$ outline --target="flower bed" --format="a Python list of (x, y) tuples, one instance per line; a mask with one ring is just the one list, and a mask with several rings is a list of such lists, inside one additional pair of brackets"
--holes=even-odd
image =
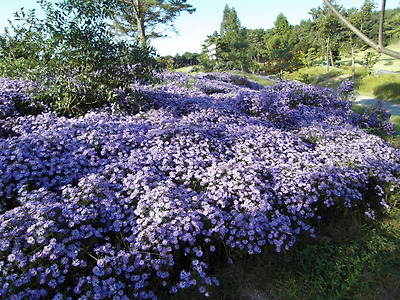
[[(369, 119), (352, 113), (348, 101), (335, 96), (332, 90), (289, 82), (265, 88), (239, 77), (225, 74), (192, 75), (162, 73), (163, 83), (155, 87), (135, 85), (136, 89), (156, 108), (133, 115), (109, 107), (74, 118), (60, 117), (49, 111), (36, 115), (19, 114), (7, 89), (1, 95), (5, 111), (1, 114), (0, 153), (0, 294), (3, 299), (105, 299), (162, 298), (188, 288), (195, 289), (208, 296), (210, 287), (218, 284), (218, 279), (213, 277), (213, 265), (222, 259), (229, 261), (245, 253), (255, 254), (272, 245), (277, 251), (288, 250), (304, 233), (313, 236), (316, 219), (327, 217), (332, 209), (358, 209), (373, 217), (375, 213), (391, 209), (385, 199), (400, 185), (400, 153), (376, 136), (368, 134), (359, 127)], [(375, 120), (373, 125), (391, 130), (386, 118)]]

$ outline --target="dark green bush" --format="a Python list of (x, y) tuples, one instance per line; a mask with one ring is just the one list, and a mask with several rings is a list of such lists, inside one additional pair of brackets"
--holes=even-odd
[(28, 14), (21, 12), (15, 15), (23, 25), (14, 26), (14, 34), (6, 33), (1, 36), (0, 43), (0, 54), (7, 53), (0, 62), (0, 75), (15, 78), (27, 78), (40, 82), (41, 88), (33, 94), (36, 99), (48, 104), (54, 110), (65, 115), (77, 115), (117, 100), (118, 96), (116, 89), (125, 87), (124, 93), (132, 99), (136, 99), (134, 90), (130, 89), (129, 85), (137, 81), (153, 81), (153, 71), (157, 66), (153, 50), (140, 48), (138, 44), (115, 40), (105, 24), (108, 6), (99, 1), (89, 0), (85, 1), (66, 0), (54, 5), (41, 0), (41, 5), (46, 14), (46, 20), (37, 19), (33, 11)]

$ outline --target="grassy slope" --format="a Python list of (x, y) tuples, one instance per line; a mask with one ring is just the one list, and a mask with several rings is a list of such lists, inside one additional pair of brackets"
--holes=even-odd
[[(364, 52), (360, 52), (356, 54), (356, 76), (355, 80), (357, 92), (361, 95), (375, 97), (387, 101), (400, 104), (400, 59), (396, 59), (385, 55), (381, 55), (379, 60), (374, 66), (372, 74), (368, 76), (366, 68), (362, 64)], [(322, 66), (316, 66), (308, 68), (303, 68), (289, 75), (289, 79), (297, 80), (325, 87), (337, 88), (343, 80), (352, 76), (351, 63), (351, 58), (347, 57), (340, 61), (341, 68), (330, 68), (330, 72), (326, 74), (326, 67)], [(400, 52), (400, 40), (388, 46), (388, 48)]]

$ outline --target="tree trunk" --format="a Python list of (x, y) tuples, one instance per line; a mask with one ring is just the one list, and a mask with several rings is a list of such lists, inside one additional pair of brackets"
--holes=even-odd
[(380, 48), (384, 48), (383, 41), (383, 26), (385, 15), (385, 8), (386, 0), (383, 0), (382, 2), (382, 6), (380, 14), (379, 32), (379, 39), (378, 44)]
[(356, 46), (353, 42), (352, 47), (352, 80), (354, 83), (355, 79), (355, 46)]
[(334, 62), (333, 53), (332, 55), (332, 50), (330, 50), (330, 54), (331, 66), (334, 67), (335, 66)]
[(329, 52), (330, 54), (329, 43), (330, 39), (328, 35), (326, 47), (326, 71), (328, 74), (329, 70)]
[(136, 16), (137, 22), (137, 27), (139, 35), (141, 46), (144, 50), (147, 49), (147, 39), (145, 31), (144, 16), (144, 12), (143, 12), (141, 0), (135, 0), (132, 5)]

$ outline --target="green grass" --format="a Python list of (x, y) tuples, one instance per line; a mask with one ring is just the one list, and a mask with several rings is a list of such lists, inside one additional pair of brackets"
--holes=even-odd
[(311, 67), (303, 68), (289, 75), (289, 79), (291, 79), (301, 81), (305, 83), (308, 83), (317, 85), (323, 82), (328, 81), (339, 76), (344, 74), (344, 70), (336, 68), (331, 67), (329, 72), (327, 74), (326, 69), (326, 67), (320, 66), (315, 66)]
[[(185, 67), (179, 68), (174, 70), (174, 72), (179, 72), (191, 74), (195, 74), (202, 73), (202, 71), (200, 67), (198, 66), (187, 66)], [(192, 68), (195, 68), (196, 71), (191, 71)]]
[(373, 222), (366, 217), (355, 212), (342, 213), (325, 222), (320, 223), (317, 238), (303, 237), (293, 248), (285, 252), (277, 253), (271, 248), (260, 255), (245, 256), (233, 264), (219, 271), (218, 276), (221, 280), (221, 286), (214, 291), (213, 299), (241, 299), (245, 296), (249, 297), (253, 294), (262, 295), (263, 299), (400, 299), (400, 211), (397, 206), (389, 215), (377, 222)]
[(356, 82), (357, 86), (357, 90), (361, 93), (373, 95), (377, 98), (395, 103), (400, 103), (400, 74), (382, 74), (376, 75), (364, 76), (360, 81)]
[[(400, 72), (400, 60), (383, 54), (381, 54), (377, 62), (371, 70), (376, 71), (381, 70), (379, 71)], [(356, 66), (360, 66), (364, 64), (365, 51), (355, 52), (355, 58)], [(394, 41), (386, 48), (396, 51), (400, 52), (400, 41)], [(351, 56), (346, 56), (348, 57), (343, 57), (340, 61), (341, 66), (351, 66)]]
[(230, 73), (238, 75), (240, 76), (249, 78), (249, 79), (254, 81), (264, 86), (273, 85), (276, 83), (272, 81), (271, 81), (266, 78), (262, 76), (259, 76), (252, 74), (244, 72), (235, 71)]
[[(393, 72), (399, 72), (400, 70), (400, 59), (396, 59), (392, 57), (382, 54), (380, 57), (379, 61), (375, 64), (373, 70), (381, 70)], [(391, 44), (386, 48), (396, 51), (400, 52), (400, 41), (397, 41)]]

